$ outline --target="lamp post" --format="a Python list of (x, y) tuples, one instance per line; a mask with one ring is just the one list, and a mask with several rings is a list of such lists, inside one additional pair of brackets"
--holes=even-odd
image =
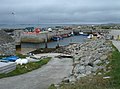
[(13, 18), (13, 23), (11, 24), (15, 25), (15, 14), (16, 13), (12, 12)]

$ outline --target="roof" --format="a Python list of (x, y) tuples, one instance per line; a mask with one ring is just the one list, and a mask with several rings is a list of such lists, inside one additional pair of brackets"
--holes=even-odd
[(13, 38), (6, 33), (5, 31), (1, 30), (0, 31), (0, 45), (8, 43), (14, 42)]

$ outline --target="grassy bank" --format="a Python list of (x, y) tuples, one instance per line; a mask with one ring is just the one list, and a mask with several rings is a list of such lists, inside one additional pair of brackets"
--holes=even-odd
[(111, 76), (110, 84), (112, 88), (113, 89), (120, 89), (120, 53), (113, 45), (114, 51), (113, 50), (112, 54), (110, 58), (110, 62), (111, 61), (109, 65), (109, 66), (111, 69), (111, 71), (105, 75)]
[(14, 76), (26, 73), (39, 68), (44, 65), (48, 63), (51, 58), (50, 57), (45, 59), (44, 59), (37, 62), (32, 62), (27, 64), (21, 65), (17, 65), (17, 66), (16, 70), (13, 71), (9, 73), (5, 74), (0, 74), (0, 78), (2, 78)]
[[(107, 79), (108, 80), (104, 79), (103, 80), (103, 76), (86, 76), (88, 77), (84, 77), (74, 83), (65, 84), (63, 83), (61, 84), (59, 89), (110, 89), (107, 87), (111, 86), (109, 84), (109, 80)], [(53, 84), (48, 88), (51, 89), (57, 89)]]
[[(77, 81), (73, 84), (74, 83), (64, 84), (65, 83), (61, 84), (60, 89), (120, 89), (120, 53), (113, 45), (113, 50), (111, 54), (108, 59), (110, 62), (108, 66), (107, 65), (107, 69), (108, 69), (111, 71), (106, 73), (102, 75), (100, 75), (90, 76), (84, 77)], [(57, 89), (53, 86), (55, 85), (52, 85), (48, 88), (51, 89)], [(102, 78), (106, 76), (108, 76), (111, 78), (107, 79)]]

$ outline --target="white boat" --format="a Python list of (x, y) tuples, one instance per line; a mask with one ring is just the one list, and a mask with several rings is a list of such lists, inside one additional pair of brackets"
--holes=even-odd
[(48, 28), (48, 31), (51, 32), (52, 32), (52, 28)]
[(86, 38), (91, 39), (93, 38), (93, 34), (91, 34)]
[(80, 36), (81, 35), (85, 34), (83, 32), (79, 32)]
[(72, 33), (71, 31), (71, 35), (74, 35), (73, 31)]

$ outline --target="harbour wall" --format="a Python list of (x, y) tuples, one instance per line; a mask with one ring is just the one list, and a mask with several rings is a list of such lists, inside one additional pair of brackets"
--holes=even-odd
[(96, 30), (90, 29), (73, 29), (73, 32), (82, 32), (86, 33), (97, 32), (103, 33), (107, 33), (113, 29), (107, 29), (109, 30), (105, 29), (94, 29)]
[(49, 41), (50, 41), (50, 40), (53, 36), (58, 35), (69, 34), (70, 32), (79, 33), (80, 32), (89, 33), (93, 32), (91, 33), (96, 32), (104, 33), (108, 33), (112, 30), (107, 29), (109, 30), (103, 29), (94, 30), (92, 29), (80, 29), (74, 28), (71, 30), (67, 30), (57, 31), (53, 30), (52, 32), (38, 33), (37, 35), (37, 33), (31, 34), (27, 34), (23, 33), (21, 37), (21, 42), (32, 43), (41, 43), (47, 41), (45, 40)]
[(31, 34), (23, 33), (21, 37), (21, 42), (25, 42), (34, 43), (39, 43), (47, 41), (45, 40), (49, 41), (50, 41), (50, 40), (53, 36), (57, 35), (70, 34), (68, 33), (72, 32), (72, 30), (65, 30), (61, 31), (56, 31), (41, 33), (35, 33)]

